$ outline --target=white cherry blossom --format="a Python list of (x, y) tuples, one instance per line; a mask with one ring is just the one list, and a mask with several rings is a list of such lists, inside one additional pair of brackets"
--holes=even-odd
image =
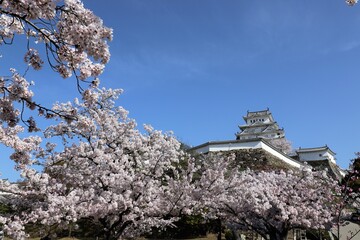
[(20, 226), (15, 232), (10, 230), (12, 224), (23, 226), (27, 223), (40, 223), (45, 226), (54, 226), (66, 228), (70, 223), (75, 223), (80, 219), (86, 219), (101, 227), (100, 236), (109, 239), (116, 239), (120, 237), (138, 235), (145, 231), (149, 231), (153, 227), (162, 227), (170, 224), (175, 220), (179, 213), (191, 213), (191, 187), (186, 176), (191, 167), (185, 170), (177, 167), (181, 159), (188, 156), (180, 150), (180, 143), (169, 133), (154, 130), (151, 126), (144, 126), (146, 133), (141, 133), (136, 127), (136, 122), (127, 117), (128, 113), (124, 108), (114, 106), (114, 101), (122, 90), (102, 90), (92, 89), (84, 93), (83, 102), (59, 104), (54, 107), (58, 110), (68, 111), (76, 108), (77, 120), (69, 122), (65, 121), (50, 127), (44, 132), (49, 141), (59, 136), (63, 141), (63, 147), (57, 147), (52, 143), (48, 143), (45, 149), (35, 150), (30, 146), (21, 153), (31, 155), (32, 151), (36, 156), (37, 160), (43, 162), (44, 172), (35, 171), (29, 163), (21, 170), (24, 182), (17, 190), (20, 194), (18, 198), (14, 198), (14, 205), (18, 204), (19, 210), (25, 206), (27, 210), (18, 215), (10, 216), (3, 220), (7, 234), (15, 238), (21, 238), (25, 234)]

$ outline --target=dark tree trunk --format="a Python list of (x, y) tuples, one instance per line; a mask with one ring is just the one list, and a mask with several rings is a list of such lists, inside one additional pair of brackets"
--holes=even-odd
[(217, 224), (219, 225), (217, 226), (218, 230), (217, 240), (221, 240), (222, 226), (221, 220), (219, 217)]
[(105, 240), (110, 240), (111, 238), (111, 234), (108, 230), (105, 234)]
[(118, 224), (114, 225), (105, 231), (104, 235), (105, 239), (106, 240), (118, 240), (123, 234), (126, 228), (128, 228), (132, 223), (131, 221), (127, 221), (121, 224), (120, 221)]
[(289, 231), (285, 230), (282, 232), (274, 231), (269, 233), (270, 240), (287, 240), (288, 232)]

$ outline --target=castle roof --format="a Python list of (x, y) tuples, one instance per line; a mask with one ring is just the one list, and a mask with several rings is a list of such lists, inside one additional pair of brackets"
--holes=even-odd
[(257, 122), (253, 123), (249, 125), (239, 125), (238, 127), (242, 130), (249, 128), (258, 128), (259, 126), (263, 127), (262, 126), (266, 127), (270, 126), (274, 126), (279, 129), (279, 127), (277, 123), (278, 122)]
[(295, 151), (298, 153), (306, 153), (322, 151), (327, 151), (333, 155), (336, 155), (336, 153), (331, 150), (326, 144), (325, 146), (309, 148), (301, 148), (301, 147), (297, 150)]
[(269, 112), (269, 108), (265, 109), (267, 110), (253, 111), (247, 111), (247, 115), (242, 117), (246, 122), (247, 120), (248, 119), (257, 117), (268, 116), (271, 121), (275, 121), (274, 120), (270, 111)]

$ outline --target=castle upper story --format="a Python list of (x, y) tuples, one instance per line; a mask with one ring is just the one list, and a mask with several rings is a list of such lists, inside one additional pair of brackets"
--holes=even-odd
[(236, 139), (238, 140), (255, 139), (260, 138), (265, 139), (269, 139), (284, 138), (285, 136), (284, 128), (280, 128), (276, 121), (274, 119), (269, 109), (265, 110), (252, 112), (248, 111), (246, 116), (243, 117), (245, 124), (239, 126), (240, 131), (236, 135)]

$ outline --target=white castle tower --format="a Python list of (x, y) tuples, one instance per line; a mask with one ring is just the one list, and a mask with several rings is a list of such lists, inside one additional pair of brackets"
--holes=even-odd
[(246, 125), (239, 125), (240, 132), (236, 133), (236, 139), (238, 140), (255, 139), (259, 138), (268, 139), (285, 138), (285, 134), (283, 129), (280, 129), (276, 121), (274, 121), (273, 117), (268, 108), (266, 110), (251, 112), (248, 111), (246, 116), (242, 117), (245, 121)]

